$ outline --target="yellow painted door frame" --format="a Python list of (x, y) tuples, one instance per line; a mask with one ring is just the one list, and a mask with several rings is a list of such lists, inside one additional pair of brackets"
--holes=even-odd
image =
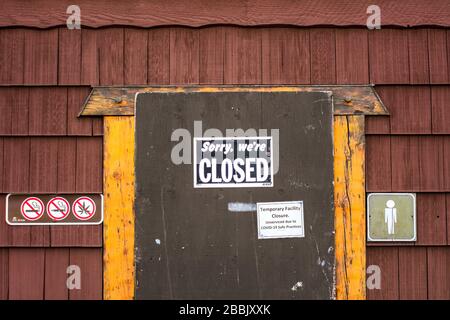
[(111, 300), (126, 300), (133, 299), (135, 275), (134, 264), (134, 163), (135, 140), (134, 135), (134, 116), (104, 116), (104, 163), (103, 170), (104, 192), (104, 220), (103, 224), (104, 246), (103, 252), (104, 260), (103, 271), (104, 291), (104, 299)]
[[(366, 299), (365, 281), (366, 277), (366, 241), (365, 190), (365, 158), (364, 115), (355, 114), (351, 115), (334, 115), (334, 181), (335, 217), (336, 299)], [(134, 191), (135, 124), (133, 115), (104, 115), (104, 271), (104, 299), (112, 300), (119, 299), (133, 299), (135, 286), (134, 253)]]
[(348, 115), (346, 116), (334, 116), (334, 193), (335, 215), (335, 241), (336, 273), (336, 297), (341, 300), (348, 299), (366, 299), (366, 230), (365, 191), (365, 154), (364, 115)]

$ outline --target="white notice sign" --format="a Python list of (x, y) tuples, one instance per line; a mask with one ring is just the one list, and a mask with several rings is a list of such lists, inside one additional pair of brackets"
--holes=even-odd
[(304, 237), (304, 224), (303, 201), (290, 201), (286, 202), (271, 202), (257, 203), (258, 239), (283, 238), (292, 238), (296, 237), (300, 238)]
[(222, 188), (229, 187), (233, 188), (250, 187), (273, 187), (273, 150), (272, 137), (225, 137), (207, 138), (194, 138), (194, 163), (193, 167), (194, 171), (194, 188)]

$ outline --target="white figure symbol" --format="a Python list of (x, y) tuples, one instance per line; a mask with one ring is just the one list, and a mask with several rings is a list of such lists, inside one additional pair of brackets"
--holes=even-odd
[(397, 222), (397, 210), (395, 207), (395, 202), (392, 200), (388, 200), (386, 203), (387, 208), (385, 208), (385, 223), (387, 224), (388, 234), (395, 234), (395, 225)]

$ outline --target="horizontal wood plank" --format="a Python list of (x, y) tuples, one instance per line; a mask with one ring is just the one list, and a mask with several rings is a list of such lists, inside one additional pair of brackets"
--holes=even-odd
[[(164, 0), (146, 1), (140, 1), (138, 5), (132, 5), (128, 2), (109, 1), (105, 0), (97, 1), (79, 0), (75, 3), (82, 8), (82, 15), (81, 22), (83, 26), (98, 27), (113, 25), (123, 25), (147, 27), (170, 25), (180, 25), (196, 27), (214, 24), (255, 25), (281, 24), (301, 26), (327, 25), (344, 26), (366, 26), (368, 7), (374, 3), (370, 0), (347, 0), (343, 6), (341, 1), (314, 0), (294, 1), (285, 0), (275, 1), (266, 0), (244, 1), (215, 1), (213, 5), (205, 5), (205, 1), (195, 0), (187, 2), (178, 1), (171, 5)], [(68, 17), (66, 10), (73, 3), (68, 0), (47, 0), (25, 1), (4, 0), (0, 12), (0, 27), (13, 26), (26, 26), (44, 28), (58, 25), (65, 25)], [(391, 25), (407, 27), (429, 25), (450, 27), (450, 17), (448, 13), (448, 0), (436, 0), (428, 2), (417, 0), (399, 0), (394, 2), (387, 0), (379, 0), (375, 3), (382, 9), (382, 20), (383, 26)]]

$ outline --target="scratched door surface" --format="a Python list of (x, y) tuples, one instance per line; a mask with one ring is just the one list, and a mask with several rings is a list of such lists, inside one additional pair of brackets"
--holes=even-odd
[[(147, 93), (137, 95), (136, 107), (136, 299), (329, 299), (334, 297), (334, 239), (332, 102), (329, 93), (234, 92), (186, 93)], [(267, 129), (267, 135), (271, 135), (271, 129), (279, 129), (278, 148), (279, 168), (274, 177), (274, 186), (267, 188), (227, 188), (193, 189), (193, 164), (174, 164), (171, 158), (172, 148), (181, 142), (180, 132), (190, 149), (194, 135), (194, 121), (196, 121), (196, 137), (213, 127), (225, 134), (227, 129)], [(258, 239), (256, 212), (229, 212), (228, 203), (280, 202), (278, 201), (303, 201), (305, 238)]]

